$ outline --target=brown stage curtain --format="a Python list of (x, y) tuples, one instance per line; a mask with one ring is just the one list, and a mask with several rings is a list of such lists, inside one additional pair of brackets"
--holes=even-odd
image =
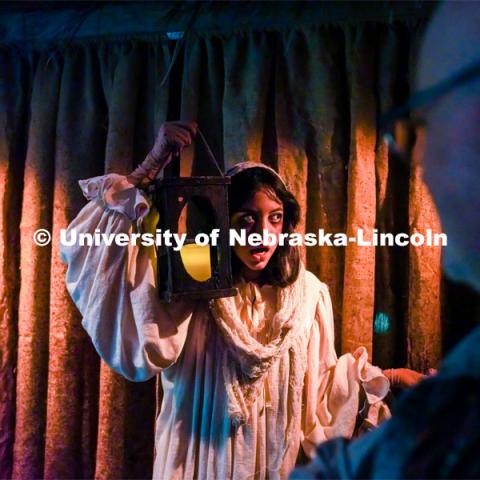
[[(65, 267), (59, 259), (58, 239), (48, 247), (35, 247), (31, 236), (38, 227), (52, 230), (54, 240), (85, 203), (76, 181), (107, 172), (127, 173), (144, 158), (161, 123), (170, 118), (196, 119), (224, 168), (244, 160), (264, 162), (280, 170), (304, 210), (299, 231), (355, 232), (358, 228), (397, 232), (422, 232), (427, 228), (440, 229), (434, 208), (422, 182), (418, 163), (409, 171), (388, 158), (386, 149), (377, 141), (376, 115), (408, 96), (420, 26), (394, 22), (387, 24), (367, 22), (360, 24), (189, 36), (166, 84), (160, 86), (171, 60), (172, 46), (157, 37), (150, 39), (86, 41), (56, 48), (31, 51), (8, 48), (0, 49), (3, 76), (0, 115), (0, 216), (1, 220), (0, 291), (1, 301), (0, 376), (0, 478), (149, 478), (152, 472), (155, 405), (155, 381), (135, 385), (112, 373), (99, 359), (80, 323), (81, 319), (65, 289)], [(366, 346), (374, 362), (383, 367), (407, 365), (420, 370), (437, 364), (442, 352), (442, 311), (440, 252), (438, 248), (362, 248), (352, 245), (345, 247), (312, 247), (303, 252), (308, 268), (329, 285), (334, 307), (338, 352)], [(201, 161), (201, 145), (197, 145), (196, 161), (187, 153), (181, 168), (183, 174), (215, 174), (210, 165)]]

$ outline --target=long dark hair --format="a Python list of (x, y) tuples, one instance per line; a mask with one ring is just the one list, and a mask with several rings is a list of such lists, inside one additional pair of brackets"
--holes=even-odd
[[(230, 217), (239, 210), (243, 203), (249, 200), (258, 190), (265, 189), (282, 202), (284, 211), (282, 233), (293, 233), (300, 219), (300, 207), (294, 195), (287, 190), (275, 174), (264, 168), (253, 168), (243, 170), (232, 177), (229, 189), (229, 211)], [(300, 262), (299, 250), (297, 246), (290, 246), (287, 241), (284, 246), (278, 245), (268, 264), (262, 272), (263, 279), (266, 283), (276, 286), (284, 287), (293, 283), (298, 278)], [(232, 250), (232, 267), (234, 279), (238, 277), (242, 263)]]

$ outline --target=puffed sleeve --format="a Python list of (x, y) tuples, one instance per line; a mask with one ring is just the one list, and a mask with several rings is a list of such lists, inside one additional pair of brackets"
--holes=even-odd
[(360, 404), (360, 394), (362, 389), (366, 402), (365, 407), (369, 410), (367, 419), (373, 426), (390, 415), (388, 408), (382, 401), (389, 391), (389, 382), (378, 367), (369, 364), (367, 350), (362, 346), (352, 353), (345, 354), (338, 358), (335, 351), (333, 314), (330, 296), (326, 285), (319, 282), (320, 295), (316, 306), (315, 317), (311, 330), (308, 348), (308, 367), (304, 386), (305, 403), (302, 430), (302, 448), (307, 455), (312, 458), (317, 444), (334, 437), (340, 436), (351, 437), (354, 431), (359, 410), (365, 406)]
[[(114, 173), (78, 182), (85, 196), (89, 201), (70, 224), (60, 246), (62, 260), (67, 264), (66, 285), (71, 297), (83, 316), (82, 325), (90, 336), (98, 353), (111, 368), (133, 382), (147, 380), (175, 362), (183, 349), (194, 306), (190, 301), (182, 301), (166, 304), (159, 299), (156, 289), (156, 280), (152, 263), (152, 247), (143, 246), (138, 239), (136, 245), (129, 244), (120, 246), (110, 240), (112, 234), (138, 234), (151, 204), (146, 196), (123, 176)], [(81, 243), (81, 234), (103, 235), (105, 240), (101, 245)]]

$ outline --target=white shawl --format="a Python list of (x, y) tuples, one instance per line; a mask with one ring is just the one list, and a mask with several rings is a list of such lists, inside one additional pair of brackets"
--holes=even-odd
[[(276, 359), (286, 354), (290, 354), (290, 366), (288, 381), (289, 390), (288, 397), (290, 401), (288, 406), (290, 419), (300, 418), (302, 393), (305, 372), (307, 364), (307, 343), (308, 339), (305, 308), (306, 298), (305, 270), (302, 263), (297, 280), (292, 284), (283, 288), (277, 288), (277, 311), (273, 318), (265, 320), (269, 323), (268, 343), (262, 344), (251, 335), (246, 325), (240, 316), (233, 297), (220, 298), (210, 302), (210, 310), (227, 346), (222, 356), (222, 368), (229, 401), (228, 411), (233, 426), (237, 427), (247, 422), (251, 407), (258, 395), (269, 368)], [(293, 432), (291, 421), (287, 433), (287, 443)]]

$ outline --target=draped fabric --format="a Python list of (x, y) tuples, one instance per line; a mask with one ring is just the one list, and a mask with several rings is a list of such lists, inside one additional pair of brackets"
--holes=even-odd
[[(59, 258), (59, 234), (85, 204), (77, 180), (109, 172), (126, 174), (145, 157), (161, 123), (168, 119), (196, 119), (223, 168), (248, 160), (266, 163), (280, 172), (303, 207), (299, 231), (354, 232), (359, 228), (395, 232), (422, 232), (427, 228), (441, 230), (435, 211), (421, 178), (418, 162), (409, 170), (394, 162), (376, 136), (376, 115), (407, 97), (414, 73), (412, 67), (423, 22), (357, 23), (190, 34), (166, 82), (161, 84), (172, 59), (172, 46), (163, 36), (74, 41), (52, 48), (25, 49), (3, 46), (0, 50), (0, 219), (0, 303), (0, 477), (22, 478), (148, 478), (152, 472), (156, 386), (153, 381), (134, 385), (114, 373), (99, 360), (80, 322), (80, 316), (65, 290), (65, 266)], [(310, 247), (302, 252), (308, 268), (329, 286), (333, 303), (338, 354), (365, 345), (372, 361), (382, 367), (405, 366), (421, 369), (438, 364), (447, 333), (452, 330), (448, 290), (441, 287), (439, 248), (349, 247)], [(181, 174), (217, 174), (213, 166), (206, 160), (200, 144), (182, 158)], [(34, 245), (32, 235), (39, 227), (52, 231), (53, 243), (44, 247)], [(458, 291), (451, 301), (461, 303)]]

